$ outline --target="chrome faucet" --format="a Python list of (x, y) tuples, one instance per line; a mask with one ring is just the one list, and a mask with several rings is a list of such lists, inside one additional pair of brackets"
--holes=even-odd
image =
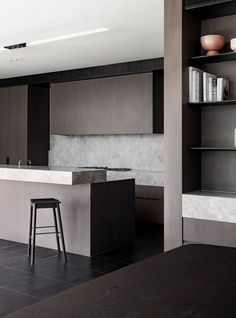
[(21, 168), (21, 162), (23, 161), (27, 162), (28, 165), (31, 165), (31, 160), (27, 159), (20, 159), (18, 162), (18, 168)]

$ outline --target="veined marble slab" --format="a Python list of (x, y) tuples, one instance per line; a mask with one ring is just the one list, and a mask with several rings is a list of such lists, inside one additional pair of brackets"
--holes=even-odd
[(30, 182), (43, 183), (58, 184), (65, 185), (88, 184), (106, 181), (106, 170), (89, 169), (68, 167), (52, 167), (30, 166), (21, 166), (20, 168), (16, 165), (0, 165), (0, 180), (17, 181)]
[(232, 223), (236, 223), (236, 193), (232, 192), (201, 191), (200, 191), (196, 191), (182, 195), (182, 216), (186, 218), (190, 218), (206, 220), (225, 222)]

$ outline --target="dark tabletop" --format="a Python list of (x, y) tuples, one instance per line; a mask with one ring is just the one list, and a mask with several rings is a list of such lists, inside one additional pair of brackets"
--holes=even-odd
[(23, 317), (27, 318), (38, 317), (47, 318), (51, 317), (84, 318), (167, 318), (199, 317), (204, 318), (236, 318), (236, 249), (231, 248), (201, 245), (188, 245), (139, 262), (70, 290), (10, 315), (11, 318)]

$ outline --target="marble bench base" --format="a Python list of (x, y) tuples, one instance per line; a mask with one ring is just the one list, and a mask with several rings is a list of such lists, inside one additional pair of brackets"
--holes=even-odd
[(183, 237), (184, 241), (225, 246), (236, 247), (236, 194), (228, 192), (204, 191), (196, 191), (182, 195), (183, 220)]

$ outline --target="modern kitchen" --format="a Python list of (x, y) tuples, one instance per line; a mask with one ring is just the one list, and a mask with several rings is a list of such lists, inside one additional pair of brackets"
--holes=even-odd
[[(0, 314), (8, 313), (29, 303), (44, 299), (69, 288), (70, 284), (77, 285), (163, 251), (164, 193), (164, 66), (163, 53), (153, 54), (157, 46), (142, 48), (143, 53), (134, 57), (127, 51), (126, 58), (118, 59), (119, 52), (113, 52), (104, 60), (104, 50), (122, 31), (113, 30), (112, 23), (104, 13), (96, 27), (69, 27), (70, 22), (66, 21), (69, 31), (50, 31), (46, 37), (36, 25), (37, 32), (33, 35), (22, 26), (28, 37), (16, 34), (3, 39), (0, 54), (2, 73), (0, 80), (0, 221), (0, 266), (8, 279), (5, 284), (0, 281), (0, 288), (12, 290), (11, 301), (1, 305)], [(86, 45), (98, 47), (100, 51), (91, 61), (87, 55)], [(30, 275), (20, 283), (9, 277), (6, 271), (18, 276), (23, 269), (22, 275)], [(54, 56), (59, 47), (65, 53), (59, 62)], [(127, 27), (137, 36), (127, 15)], [(83, 59), (77, 59), (77, 51), (81, 55), (85, 44)], [(43, 278), (45, 286), (39, 293), (40, 284)], [(67, 58), (67, 46), (73, 48)], [(36, 282), (32, 290), (32, 274)], [(63, 17), (59, 7), (58, 14)], [(111, 6), (110, 11), (116, 10)]]
[[(27, 243), (27, 214), (30, 198), (57, 198), (61, 200), (62, 217), (68, 252), (91, 256), (117, 248), (135, 243), (135, 219), (155, 223), (163, 224), (163, 58), (113, 65), (112, 77), (109, 73), (110, 66), (105, 66), (95, 76), (91, 75), (88, 79), (82, 79), (83, 73), (95, 73), (93, 68), (75, 71), (72, 81), (64, 81), (65, 73), (58, 71), (56, 83), (52, 79), (55, 74), (50, 74), (47, 82), (35, 84), (23, 85), (4, 86), (9, 84), (9, 80), (1, 80), (0, 84), (2, 133), (1, 134), (1, 165), (0, 170), (2, 205), (1, 239)], [(40, 236), (37, 240), (37, 245), (56, 249), (54, 237)], [(38, 215), (38, 221), (50, 225), (52, 215)], [(95, 191), (101, 194), (105, 201), (101, 203), (93, 201)], [(107, 242), (93, 248), (90, 240)], [(16, 221), (17, 230), (10, 221), (12, 216)], [(31, 81), (37, 81), (37, 76), (32, 76)], [(109, 221), (104, 219), (107, 212)], [(103, 231), (104, 238), (99, 237)], [(9, 200), (13, 196), (18, 199)], [(99, 217), (93, 214), (99, 212)], [(4, 217), (6, 212), (9, 217)], [(92, 234), (92, 223), (94, 227)], [(89, 205), (93, 203), (93, 208)]]
[(0, 317), (11, 318), (169, 318), (226, 318), (236, 318), (235, 296), (236, 292), (236, 185), (235, 181), (236, 119), (235, 69), (236, 65), (236, 0), (121, 0), (117, 1), (99, 0), (40, 0), (10, 0), (0, 3), (0, 277)]

